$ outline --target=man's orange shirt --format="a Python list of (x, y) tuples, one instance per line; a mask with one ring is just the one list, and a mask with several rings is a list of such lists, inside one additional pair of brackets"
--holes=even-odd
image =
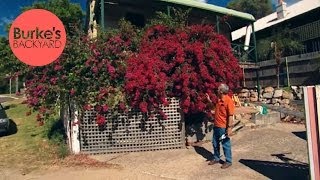
[(227, 95), (223, 95), (221, 99), (219, 97), (219, 99), (216, 105), (215, 112), (214, 126), (222, 128), (226, 128), (227, 126), (227, 121), (228, 117), (234, 115), (235, 110), (235, 106), (233, 100)]

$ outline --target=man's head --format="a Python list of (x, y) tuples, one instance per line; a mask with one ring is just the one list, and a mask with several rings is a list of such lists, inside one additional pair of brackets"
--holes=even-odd
[(229, 87), (225, 84), (221, 83), (223, 84), (220, 84), (219, 88), (218, 86), (218, 95), (220, 96), (228, 94), (229, 90)]

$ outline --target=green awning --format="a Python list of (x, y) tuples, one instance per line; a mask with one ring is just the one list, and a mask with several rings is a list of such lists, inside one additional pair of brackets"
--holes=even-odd
[(196, 8), (213, 12), (221, 14), (228, 15), (242, 19), (243, 19), (254, 22), (255, 20), (255, 18), (250, 14), (237, 11), (226, 8), (200, 2), (193, 0), (158, 0), (161, 1), (169, 3), (176, 4)]

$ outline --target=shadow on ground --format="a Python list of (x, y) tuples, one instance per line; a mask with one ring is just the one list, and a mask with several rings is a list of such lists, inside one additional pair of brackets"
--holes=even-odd
[(300, 131), (296, 132), (292, 132), (293, 134), (302, 139), (306, 140), (306, 131)]
[(195, 151), (204, 158), (208, 161), (213, 159), (213, 154), (209, 151), (206, 149), (202, 147), (196, 146), (194, 146)]
[(9, 128), (8, 132), (0, 133), (0, 137), (7, 136), (9, 136), (17, 133), (18, 131), (16, 123), (14, 121), (10, 119), (9, 122), (10, 125)]
[(276, 179), (283, 180), (281, 179), (299, 180), (310, 179), (308, 178), (309, 174), (309, 169), (308, 165), (303, 164), (285, 163), (276, 162), (264, 161), (254, 160), (244, 159), (240, 159), (239, 162), (256, 171), (265, 176), (269, 179), (278, 180)]

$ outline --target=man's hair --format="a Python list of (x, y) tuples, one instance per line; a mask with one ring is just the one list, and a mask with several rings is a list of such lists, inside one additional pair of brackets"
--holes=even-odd
[(219, 91), (220, 89), (223, 94), (228, 94), (229, 90), (229, 87), (225, 84), (221, 83), (223, 84), (219, 84), (221, 85), (218, 87)]

